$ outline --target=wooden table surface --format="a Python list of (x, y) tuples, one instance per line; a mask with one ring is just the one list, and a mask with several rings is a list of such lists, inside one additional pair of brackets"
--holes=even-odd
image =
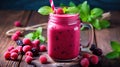
[[(15, 46), (17, 46), (15, 42), (10, 39), (10, 37), (8, 37), (5, 35), (6, 31), (8, 31), (10, 29), (15, 28), (14, 25), (14, 21), (19, 20), (20, 20), (23, 26), (29, 26), (42, 23), (47, 23), (48, 19), (48, 16), (43, 16), (34, 11), (17, 11), (5, 10), (1, 10), (0, 13), (0, 67), (47, 67), (51, 65), (51, 64), (55, 64), (56, 63), (52, 63), (46, 64), (47, 65), (41, 64), (39, 63), (37, 58), (40, 56), (36, 57), (33, 57), (37, 59), (33, 61), (33, 64), (28, 64), (24, 62), (24, 56), (20, 55), (19, 56), (17, 61), (8, 61), (4, 59), (3, 55), (6, 50), (7, 52), (7, 48), (12, 45)], [(105, 55), (107, 53), (111, 51), (110, 42), (111, 41), (116, 41), (120, 42), (120, 11), (112, 11), (111, 14), (112, 12), (111, 21), (110, 19), (111, 25), (111, 27), (106, 29), (100, 30), (94, 30), (95, 35), (94, 39), (94, 43), (98, 45), (97, 46), (103, 50), (103, 54)], [(101, 57), (99, 64), (98, 64), (94, 66), (89, 66), (92, 67), (120, 67), (120, 59), (117, 59), (109, 60), (104, 57)], [(87, 32), (89, 31), (85, 30), (87, 31), (81, 31), (81, 38), (82, 38), (81, 42), (84, 44), (86, 43), (88, 39), (88, 35)], [(44, 36), (46, 36), (46, 30), (44, 30)], [(79, 65), (75, 65), (77, 66), (70, 66), (73, 67), (79, 67)], [(56, 67), (62, 67), (58, 65), (59, 66), (53, 66)], [(63, 67), (66, 67), (64, 65)], [(62, 63), (64, 63), (63, 61)]]

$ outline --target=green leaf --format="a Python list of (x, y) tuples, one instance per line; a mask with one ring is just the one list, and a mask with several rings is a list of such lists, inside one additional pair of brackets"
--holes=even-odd
[(60, 7), (65, 7), (66, 5), (62, 3), (60, 3)]
[(103, 10), (99, 8), (93, 8), (91, 11), (91, 15), (95, 18), (102, 16), (103, 12)]
[(80, 9), (82, 4), (78, 4), (77, 8), (78, 7)]
[(120, 57), (119, 56), (119, 52), (117, 52), (113, 51), (113, 52), (108, 53), (105, 57), (109, 59), (112, 59)]
[(25, 38), (29, 38), (29, 39), (33, 40), (34, 33), (30, 33), (26, 35), (25, 34)]
[(53, 12), (50, 6), (45, 6), (41, 7), (38, 11), (38, 13), (42, 14), (43, 15), (48, 15)]
[(100, 23), (98, 19), (94, 19), (96, 20), (92, 22), (92, 24), (96, 29), (100, 30), (101, 28)]
[(102, 28), (108, 28), (110, 25), (109, 21), (105, 20), (100, 20), (100, 24)]
[(40, 35), (39, 34), (39, 39), (41, 43), (44, 43), (45, 41), (45, 37)]
[(42, 34), (42, 27), (38, 27), (40, 28), (37, 28), (36, 33), (40, 35)]
[(81, 4), (80, 13), (80, 14), (84, 13), (82, 14), (86, 17), (87, 16), (89, 16), (90, 12), (90, 7), (87, 3), (87, 1), (86, 1)]
[(64, 7), (62, 8), (64, 13), (66, 13), (67, 9), (67, 7)]
[(79, 9), (76, 7), (69, 7), (66, 9), (66, 13), (69, 14), (74, 14), (79, 13)]
[(116, 51), (120, 52), (120, 43), (115, 41), (111, 41), (111, 46), (114, 51)]
[(75, 7), (76, 6), (75, 3), (74, 4), (71, 0), (69, 3), (70, 8), (71, 7)]

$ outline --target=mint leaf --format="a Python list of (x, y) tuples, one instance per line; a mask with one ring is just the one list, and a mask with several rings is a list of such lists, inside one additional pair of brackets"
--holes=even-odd
[(66, 5), (62, 3), (60, 3), (60, 7), (65, 7)]
[(46, 37), (42, 36), (42, 27), (40, 27), (36, 29), (36, 31), (29, 33), (26, 35), (25, 34), (25, 38), (28, 38), (32, 40), (39, 39), (41, 43), (44, 43), (45, 42), (45, 38)]
[(45, 6), (41, 7), (38, 11), (38, 13), (42, 14), (43, 15), (48, 15), (53, 12), (50, 6)]
[(110, 25), (109, 21), (105, 20), (100, 20), (100, 24), (102, 28), (106, 28), (110, 26)]
[(78, 7), (80, 9), (82, 4), (78, 4), (77, 8)]
[(67, 8), (65, 13), (70, 14), (74, 14), (79, 13), (79, 9), (76, 7), (69, 7)]
[(119, 57), (119, 53), (114, 51), (109, 53), (105, 56), (105, 57), (109, 59), (119, 58), (117, 57)]
[(75, 7), (76, 6), (75, 3), (74, 4), (71, 0), (69, 3), (70, 8), (71, 7)]
[(101, 28), (100, 23), (98, 19), (96, 19), (96, 20), (92, 22), (92, 24), (96, 29), (100, 30)]
[(95, 18), (102, 16), (103, 12), (103, 10), (99, 8), (93, 8), (91, 11), (91, 15)]
[(39, 34), (39, 39), (41, 43), (44, 43), (45, 41), (45, 37), (40, 35)]
[(120, 43), (115, 41), (111, 41), (111, 46), (114, 51), (116, 51), (120, 52)]
[(90, 13), (90, 7), (87, 3), (87, 1), (85, 1), (85, 3), (84, 1), (82, 5), (81, 3), (80, 13), (81, 15), (81, 11), (83, 13), (85, 17), (89, 15)]
[(67, 7), (64, 7), (62, 8), (64, 13), (66, 13), (67, 9)]
[(38, 27), (40, 28), (37, 28), (36, 33), (40, 35), (42, 34), (42, 27)]
[(29, 39), (33, 40), (34, 33), (30, 33), (26, 35), (25, 34), (25, 38), (29, 38)]

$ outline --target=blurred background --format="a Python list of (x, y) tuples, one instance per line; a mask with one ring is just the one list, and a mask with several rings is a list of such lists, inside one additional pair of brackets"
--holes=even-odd
[[(41, 6), (48, 5), (49, 5), (49, 0), (0, 0), (0, 10), (38, 10)], [(120, 10), (120, 0), (87, 0), (91, 7), (99, 7), (105, 10)], [(59, 6), (61, 2), (62, 3), (66, 5), (68, 5), (70, 1), (75, 2), (73, 3), (77, 4), (81, 3), (86, 0), (54, 0), (55, 6)]]

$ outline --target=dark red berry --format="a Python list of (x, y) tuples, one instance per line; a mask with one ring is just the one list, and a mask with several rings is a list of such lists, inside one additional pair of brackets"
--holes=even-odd
[(25, 61), (26, 63), (30, 64), (33, 59), (31, 56), (26, 56)]
[(21, 27), (21, 25), (20, 21), (15, 21), (14, 24), (14, 26), (19, 27)]
[(31, 51), (28, 51), (24, 54), (27, 56), (31, 56), (32, 58), (33, 54)]
[(83, 58), (88, 58), (89, 59), (91, 55), (88, 53), (84, 53), (83, 56)]
[(21, 34), (21, 32), (20, 31), (16, 31), (15, 34), (17, 34), (19, 37)]
[(17, 34), (13, 34), (11, 37), (11, 39), (15, 41), (19, 39), (19, 36)]
[(10, 46), (9, 48), (8, 46), (8, 51), (12, 51), (10, 50), (14, 49), (14, 46)]
[(47, 59), (46, 56), (42, 55), (39, 57), (39, 61), (43, 64), (47, 63)]
[(84, 67), (89, 67), (89, 60), (87, 58), (83, 58), (80, 62), (81, 66)]
[(16, 49), (17, 49), (19, 53), (23, 52), (22, 47), (23, 46), (17, 46)]
[(31, 46), (29, 45), (25, 45), (23, 48), (23, 52), (27, 53), (25, 52), (30, 51), (31, 51)]
[(39, 50), (40, 41), (37, 39), (32, 42), (32, 46), (33, 48), (37, 48)]
[(15, 52), (18, 53), (18, 50), (17, 49), (13, 49), (9, 52), (11, 53)]
[(32, 42), (37, 48), (39, 46), (40, 42), (41, 41), (37, 39)]
[(90, 57), (90, 62), (93, 64), (98, 64), (99, 60), (98, 56), (94, 55)]
[(24, 38), (23, 40), (23, 44), (27, 45), (31, 45), (31, 40), (28, 38)]
[(18, 56), (19, 55), (15, 52), (12, 52), (11, 55), (11, 59), (13, 60), (17, 60)]
[(98, 56), (101, 56), (102, 54), (102, 50), (100, 48), (96, 48), (96, 50), (95, 48), (93, 52), (92, 50), (92, 53)]
[(40, 45), (40, 51), (42, 52), (47, 50), (45, 45)]
[(11, 59), (10, 58), (11, 53), (8, 51), (4, 53), (4, 58), (7, 60)]
[(64, 14), (63, 9), (62, 8), (58, 8), (55, 10), (55, 14)]

